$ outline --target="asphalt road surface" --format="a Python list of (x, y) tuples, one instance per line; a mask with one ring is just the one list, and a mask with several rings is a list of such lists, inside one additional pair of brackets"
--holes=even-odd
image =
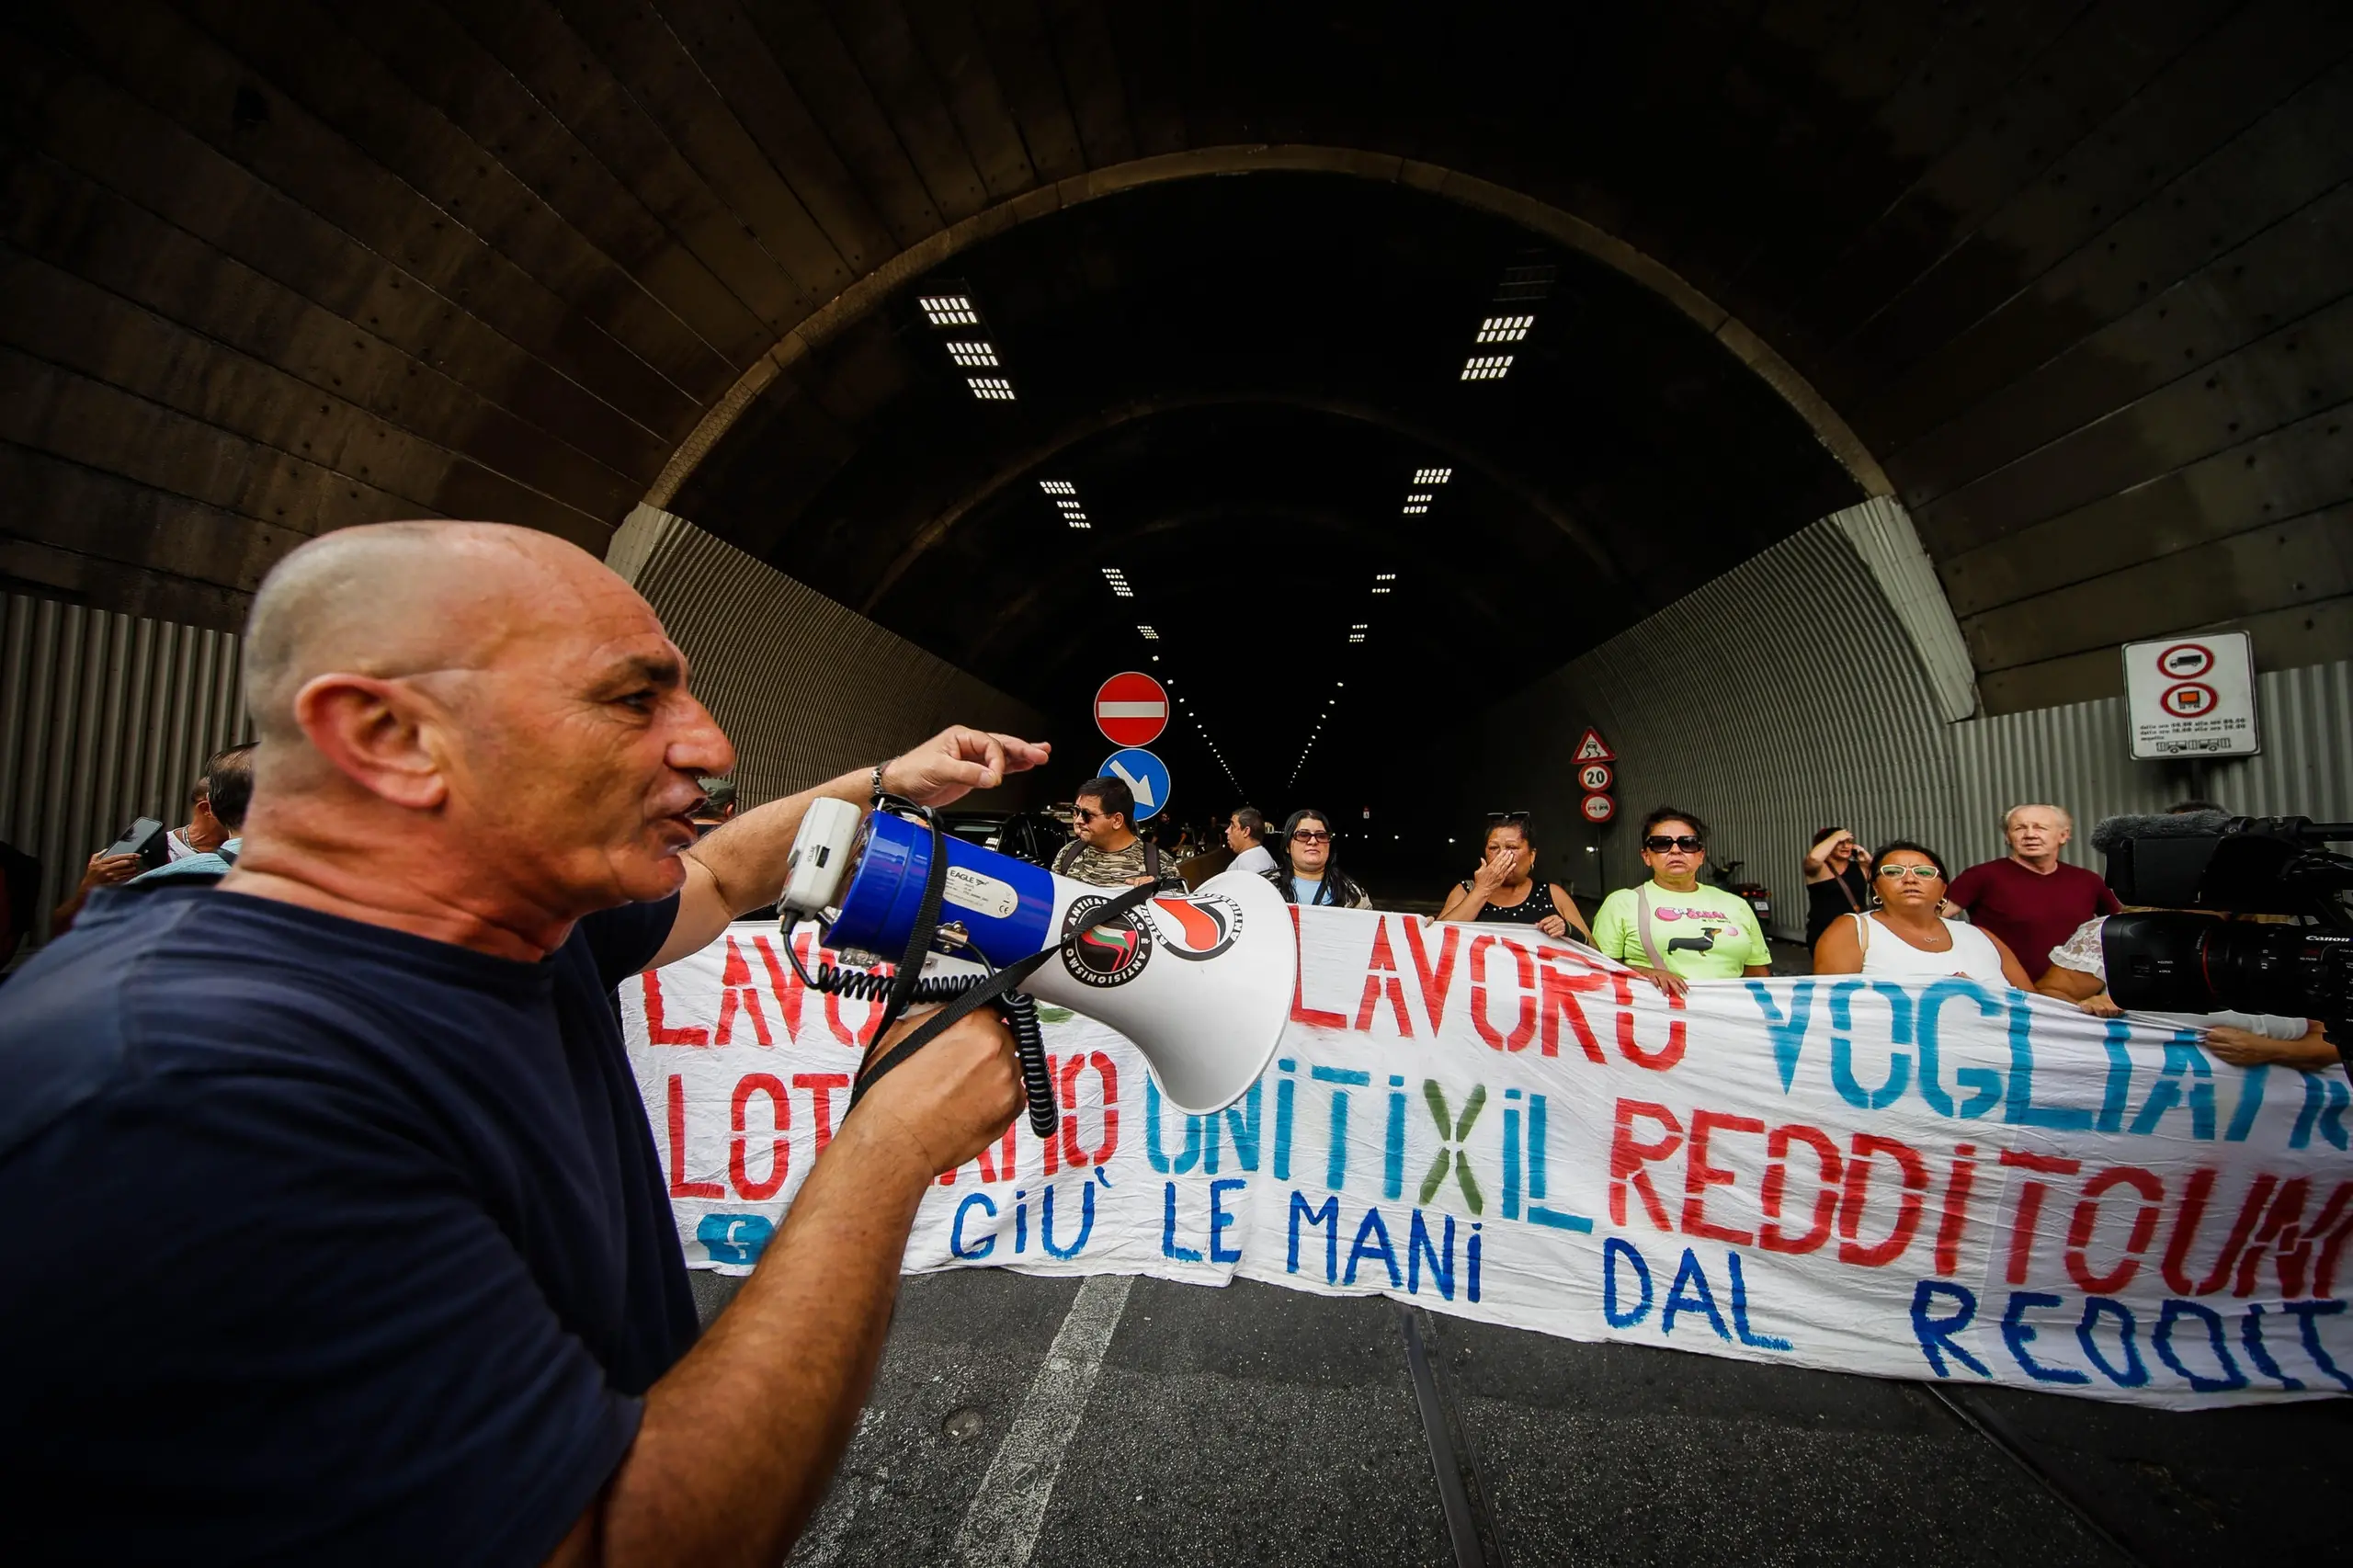
[[(2025, 1392), (1950, 1388), (1743, 1363), (1671, 1350), (1586, 1344), (1432, 1315), (1380, 1299), (1335, 1300), (1242, 1282), (1221, 1290), (1141, 1278), (1045, 1279), (977, 1268), (905, 1279), (873, 1397), (827, 1500), (792, 1556), (792, 1562), (1100, 1567), (1146, 1563), (1572, 1564), (1899, 1562), (1904, 1564), (2241, 1563), (2345, 1562), (2353, 1400), (2182, 1415)], [(718, 1311), (735, 1282), (697, 1274), (705, 1313)]]

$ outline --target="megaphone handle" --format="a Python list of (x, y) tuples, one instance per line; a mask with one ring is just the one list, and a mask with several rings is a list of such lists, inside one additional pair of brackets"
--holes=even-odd
[(1058, 1125), (1058, 1101), (1045, 1053), (1036, 1002), (1023, 991), (1007, 991), (997, 1005), (1014, 1036), (1024, 1083), (1029, 1121), (1034, 1133), (1042, 1141), (1055, 1136)]

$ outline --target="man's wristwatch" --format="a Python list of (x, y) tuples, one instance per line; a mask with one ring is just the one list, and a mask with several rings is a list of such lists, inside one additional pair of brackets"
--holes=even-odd
[(871, 767), (871, 793), (869, 808), (870, 812), (880, 808), (885, 793), (883, 779), (885, 764), (878, 763)]

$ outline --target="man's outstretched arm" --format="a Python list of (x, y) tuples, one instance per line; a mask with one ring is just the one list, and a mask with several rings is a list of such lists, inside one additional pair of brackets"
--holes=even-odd
[(905, 1244), (921, 1196), (938, 1173), (966, 1162), (1000, 1135), (1022, 1105), (1012, 1038), (985, 1008), (960, 1022), (880, 1083), (846, 1122), (811, 1173), (756, 1272), (695, 1348), (647, 1392), (639, 1434), (608, 1483), (550, 1560), (551, 1567), (779, 1563), (824, 1495), (867, 1396), (891, 1314)]
[[(872, 795), (872, 770), (863, 768), (745, 812), (683, 852), (688, 875), (673, 930), (650, 968), (676, 961), (715, 941), (735, 915), (772, 902), (785, 881), (790, 849), (807, 809), (818, 798), (835, 798), (865, 807)], [(995, 789), (1007, 776), (1047, 762), (1051, 747), (1003, 734), (955, 726), (884, 765), (883, 782), (887, 791), (933, 806), (948, 804), (974, 790)]]

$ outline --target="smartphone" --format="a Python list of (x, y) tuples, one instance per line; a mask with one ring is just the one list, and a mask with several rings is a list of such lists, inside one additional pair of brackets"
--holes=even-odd
[(107, 857), (132, 854), (139, 856), (146, 868), (152, 869), (165, 865), (169, 861), (168, 829), (157, 819), (142, 817), (134, 821), (117, 842), (104, 852)]

